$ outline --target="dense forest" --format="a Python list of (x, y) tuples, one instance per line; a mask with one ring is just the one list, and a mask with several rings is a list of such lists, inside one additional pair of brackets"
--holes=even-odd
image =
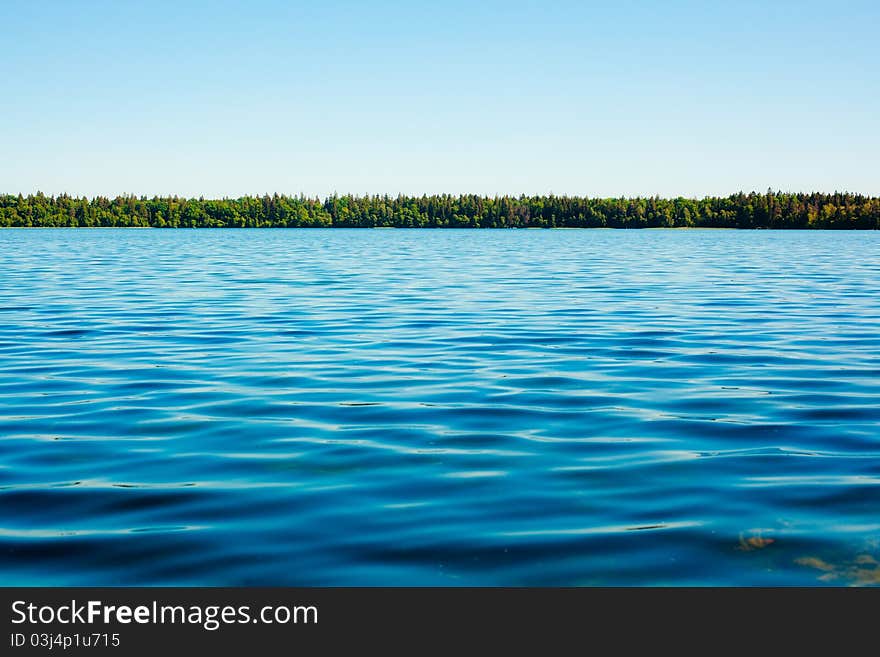
[(278, 195), (217, 200), (135, 196), (80, 198), (64, 195), (0, 195), (0, 227), (403, 227), (458, 228), (593, 227), (626, 228), (674, 227), (880, 229), (880, 198), (848, 193), (785, 193), (769, 190), (765, 193), (739, 193), (727, 197), (687, 198), (592, 198), (568, 196), (485, 197), (476, 195), (390, 196), (334, 195), (324, 199)]

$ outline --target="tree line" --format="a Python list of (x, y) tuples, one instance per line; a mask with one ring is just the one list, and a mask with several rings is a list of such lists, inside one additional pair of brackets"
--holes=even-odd
[(115, 198), (32, 195), (0, 195), (0, 227), (362, 227), (489, 228), (594, 228), (710, 227), (727, 228), (832, 229), (880, 229), (880, 198), (850, 193), (786, 193), (769, 190), (765, 193), (738, 193), (726, 197), (684, 198), (639, 197), (635, 198), (592, 198), (573, 196), (522, 196), (436, 195), (426, 196), (334, 195), (323, 199), (300, 196), (270, 195), (220, 199), (120, 196)]

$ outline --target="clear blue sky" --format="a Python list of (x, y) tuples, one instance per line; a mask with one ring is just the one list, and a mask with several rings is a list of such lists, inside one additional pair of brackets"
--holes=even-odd
[(845, 190), (880, 195), (880, 2), (751, 1), (465, 2), (223, 0), (193, 1), (0, 0), (0, 81), (0, 193), (167, 194), (214, 197), (265, 193), (551, 193), (597, 196), (726, 194), (742, 190)]

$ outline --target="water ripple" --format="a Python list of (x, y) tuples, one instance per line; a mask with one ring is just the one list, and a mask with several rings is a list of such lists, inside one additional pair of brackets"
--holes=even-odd
[(680, 230), (632, 231), (471, 231), (275, 230), (258, 231), (0, 230), (0, 576), (5, 584), (135, 585), (246, 584), (363, 585), (880, 584), (880, 297), (876, 293), (880, 238), (876, 233)]

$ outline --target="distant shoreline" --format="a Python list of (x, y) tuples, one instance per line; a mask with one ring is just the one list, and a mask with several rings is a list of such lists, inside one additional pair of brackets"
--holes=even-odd
[(639, 229), (650, 228), (815, 229), (880, 230), (880, 198), (850, 193), (786, 193), (769, 191), (765, 193), (739, 193), (725, 197), (683, 198), (638, 197), (632, 198), (598, 198), (563, 196), (509, 196), (445, 195), (423, 196), (331, 196), (323, 199), (298, 196), (270, 195), (220, 199), (122, 196), (114, 198), (31, 195), (0, 195), (0, 227), (260, 228), (328, 227), (339, 228), (546, 228), (556, 229), (589, 228)]
[(262, 226), (258, 227), (246, 226), (242, 227), (206, 226), (180, 227), (126, 226), (0, 226), (0, 231), (32, 230), (36, 231), (49, 230), (126, 230), (149, 231), (154, 230), (207, 231), (300, 230), (339, 230), (362, 231), (379, 230), (456, 231), (483, 232), (506, 231), (607, 231), (614, 232), (637, 231), (684, 231), (741, 232), (760, 231), (783, 232), (877, 232), (880, 228), (835, 227), (784, 227), (776, 228), (754, 227), (750, 228), (699, 226), (646, 227), (491, 227), (487, 228), (454, 226), (450, 227), (370, 226), (365, 227), (351, 226)]

